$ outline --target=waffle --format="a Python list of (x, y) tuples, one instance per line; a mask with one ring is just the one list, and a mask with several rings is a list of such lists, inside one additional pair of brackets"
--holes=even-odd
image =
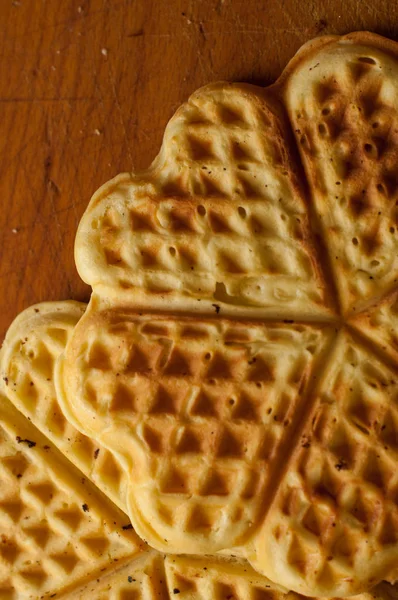
[(69, 383), (67, 391), (60, 385), (58, 389), (59, 401), (69, 419), (118, 455), (129, 468), (129, 515), (138, 533), (154, 547), (162, 551), (199, 553), (216, 551), (241, 543), (256, 526), (275, 476), (271, 461), (282, 453), (305, 403), (309, 375), (333, 332), (330, 328), (307, 325), (272, 325), (199, 319), (146, 316), (113, 310), (98, 311), (92, 301), (90, 309), (80, 322), (60, 366), (61, 378)]
[(78, 431), (66, 419), (59, 407), (54, 388), (53, 375), (55, 361), (64, 348), (76, 324), (84, 312), (86, 305), (70, 301), (41, 303), (27, 309), (18, 316), (8, 330), (0, 355), (0, 374), (4, 393), (9, 399), (66, 457), (88, 477), (116, 504), (126, 513), (126, 477), (124, 471), (111, 452)]
[(121, 175), (100, 189), (89, 204), (76, 236), (76, 262), (81, 275), (95, 290), (89, 310), (75, 330), (57, 369), (57, 389), (63, 410), (76, 427), (112, 451), (126, 470), (128, 481), (128, 513), (138, 533), (160, 551), (207, 554), (237, 546), (260, 572), (281, 585), (310, 596), (348, 596), (370, 589), (381, 580), (398, 578), (397, 369), (394, 321), (398, 269), (396, 145), (397, 45), (378, 36), (361, 32), (347, 36), (322, 38), (304, 46), (274, 86), (266, 91), (246, 85), (218, 83), (199, 90), (177, 112), (166, 129), (161, 152), (147, 172)]
[(398, 81), (397, 44), (373, 34), (359, 33), (339, 38), (321, 38), (304, 47), (293, 60), (282, 77), (284, 98), (308, 179), (321, 231), (326, 243), (342, 310), (346, 315), (363, 309), (378, 297), (396, 288), (398, 264), (397, 206), (398, 178), (396, 167), (398, 152), (397, 115)]
[(314, 244), (310, 234), (307, 203), (297, 174), (297, 162), (286, 141), (290, 134), (280, 104), (258, 87), (240, 84), (214, 84), (199, 90), (180, 108), (167, 126), (161, 151), (149, 170), (143, 173), (121, 175), (101, 188), (94, 196), (81, 222), (76, 236), (75, 257), (80, 275), (96, 292), (128, 305), (163, 308), (166, 301), (173, 310), (212, 312), (221, 310), (223, 314), (278, 315), (280, 319), (297, 313), (312, 318), (319, 314), (329, 314), (331, 309), (326, 306), (333, 296), (326, 293), (324, 281), (316, 259)]
[(110, 568), (120, 561), (130, 559), (140, 553), (143, 545), (133, 530), (125, 530), (126, 516), (105, 497), (63, 457), (50, 441), (41, 434), (36, 427), (14, 408), (4, 396), (0, 397), (0, 598), (7, 600), (22, 600), (48, 598)]

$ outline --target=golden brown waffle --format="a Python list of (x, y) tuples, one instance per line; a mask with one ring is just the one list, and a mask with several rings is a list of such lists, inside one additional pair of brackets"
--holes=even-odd
[(248, 537), (261, 519), (276, 475), (276, 467), (306, 402), (309, 378), (333, 332), (332, 328), (310, 325), (241, 323), (224, 320), (212, 321), (200, 319), (146, 316), (114, 310), (97, 311), (93, 300), (90, 308), (78, 325), (60, 367), (67, 390), (58, 382), (58, 397), (64, 412), (72, 422), (120, 456), (129, 471), (129, 515), (137, 532), (158, 550), (198, 553), (217, 551), (240, 543)]
[(22, 312), (14, 321), (7, 332), (0, 355), (0, 375), (4, 393), (9, 399), (42, 433), (46, 435), (63, 454), (67, 457), (113, 501), (123, 510), (127, 512), (125, 500), (127, 491), (125, 473), (111, 452), (78, 431), (67, 421), (59, 407), (55, 392), (53, 380), (54, 364), (59, 355), (63, 351), (75, 325), (84, 313), (85, 305), (71, 301), (41, 303), (31, 307)]
[(76, 238), (75, 257), (80, 276), (97, 291), (123, 303), (163, 308), (166, 298), (170, 309), (213, 312), (221, 309), (223, 314), (277, 315), (280, 319), (298, 313), (310, 317), (331, 312), (326, 306), (332, 298), (326, 294), (309, 229), (308, 208), (297, 174), (297, 162), (286, 141), (290, 135), (284, 115), (277, 101), (257, 87), (240, 84), (214, 84), (199, 90), (180, 108), (167, 126), (161, 151), (149, 170), (140, 174), (124, 174), (105, 185), (95, 194), (80, 224)]
[(121, 561), (139, 554), (143, 545), (132, 529), (125, 531), (126, 517), (63, 457), (59, 452), (4, 396), (0, 397), (0, 599), (20, 600), (48, 598), (89, 577), (93, 577)]
[(305, 46), (292, 61), (282, 77), (283, 94), (311, 189), (312, 197), (339, 293), (339, 299), (344, 313), (358, 312), (379, 297), (397, 286), (398, 258), (397, 199), (398, 187), (397, 163), (398, 157), (397, 114), (398, 98), (398, 52), (396, 43), (372, 34), (358, 33), (339, 38), (320, 38)]

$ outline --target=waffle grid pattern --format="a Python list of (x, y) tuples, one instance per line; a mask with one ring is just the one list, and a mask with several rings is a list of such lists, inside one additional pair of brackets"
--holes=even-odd
[[(165, 567), (169, 590), (178, 590), (180, 600), (206, 600), (210, 599), (219, 600), (281, 600), (288, 594), (283, 588), (279, 588), (253, 570), (249, 565), (235, 561), (215, 561), (204, 558), (168, 556), (165, 561)], [(299, 596), (289, 592), (293, 599)]]
[[(305, 597), (278, 586), (252, 569), (246, 562), (233, 560), (215, 560), (208, 557), (198, 557), (176, 556), (171, 555), (165, 558), (165, 567), (169, 591), (173, 599), (172, 591), (178, 590), (180, 600), (304, 600)], [(394, 600), (397, 596), (397, 588), (387, 584), (380, 584), (369, 592), (353, 596), (353, 600)]]
[(90, 438), (82, 434), (67, 420), (62, 412), (57, 399), (53, 380), (55, 361), (63, 351), (74, 327), (84, 312), (85, 305), (71, 302), (43, 303), (25, 310), (14, 323), (7, 334), (1, 354), (0, 367), (4, 393), (20, 411), (34, 423), (56, 446), (65, 455), (109, 497), (126, 512), (125, 497), (126, 491), (126, 476), (121, 466), (112, 453)]
[(357, 331), (363, 333), (375, 344), (376, 348), (386, 356), (393, 363), (398, 364), (398, 338), (397, 334), (398, 328), (398, 291), (396, 291), (386, 297), (378, 304), (369, 311), (359, 314), (357, 318), (352, 320), (351, 324), (355, 327)]
[[(283, 551), (289, 565), (299, 577), (305, 577), (308, 585), (327, 585), (329, 580), (351, 578), (353, 569), (360, 571), (362, 564), (372, 563), (374, 557), (394, 549), (398, 541), (398, 475), (396, 467), (398, 459), (398, 388), (394, 373), (385, 367), (363, 348), (356, 346), (347, 334), (341, 334), (314, 405), (301, 435), (299, 448), (295, 453), (265, 525), (264, 535), (270, 535), (277, 541), (282, 539)], [(371, 588), (373, 582), (371, 574), (368, 583)]]
[(149, 551), (143, 555), (119, 567), (117, 566), (108, 573), (91, 580), (79, 588), (61, 595), (61, 600), (84, 600), (88, 598), (95, 600), (169, 600), (177, 595), (172, 590), (168, 590), (164, 570), (164, 557), (158, 553)]
[[(318, 56), (318, 68), (310, 73), (305, 67), (293, 76), (287, 100), (297, 139), (314, 193), (314, 198), (328, 243), (330, 257), (344, 310), (360, 310), (382, 290), (386, 293), (397, 286), (398, 210), (397, 206), (398, 182), (396, 163), (398, 152), (398, 123), (395, 100), (398, 90), (395, 79), (389, 73), (397, 68), (395, 60), (377, 51), (354, 47), (335, 50), (341, 57), (337, 71), (335, 60), (328, 50)], [(305, 94), (300, 92), (305, 78)], [(329, 209), (326, 198), (330, 199)]]
[(132, 557), (140, 552), (140, 543), (134, 531), (123, 531), (125, 517), (106, 499), (99, 496), (95, 488), (76, 471), (72, 471), (61, 455), (24, 417), (15, 411), (5, 398), (1, 396), (0, 423), (0, 530), (0, 597), (16, 599), (38, 598), (56, 591), (123, 558)]
[[(145, 520), (155, 521), (162, 536), (157, 535), (156, 546), (160, 549), (172, 548), (183, 537), (196, 549), (199, 536), (208, 548), (210, 530), (215, 550), (234, 542), (256, 523), (265, 488), (271, 484), (273, 471), (268, 467), (291, 432), (299, 395), (303, 393), (317, 352), (323, 341), (323, 329), (299, 325), (287, 327), (282, 325), (269, 328), (259, 325), (244, 325), (237, 323), (183, 320), (178, 321), (109, 312), (101, 315), (94, 313), (90, 324), (83, 323), (84, 338), (83, 347), (74, 348), (81, 358), (78, 367), (67, 375), (71, 380), (76, 377), (76, 389), (85, 389), (84, 410), (77, 402), (74, 413), (78, 421), (93, 422), (93, 434), (104, 440), (100, 432), (105, 428), (107, 439), (115, 437), (115, 432), (128, 429), (134, 445), (123, 439), (126, 446), (124, 459), (129, 461), (139, 489), (131, 488), (130, 505), (133, 522), (135, 511), (146, 512)], [(141, 459), (141, 455), (149, 455), (151, 460)]]
[[(144, 290), (154, 294), (177, 293), (197, 299), (217, 299), (229, 305), (272, 307), (288, 304), (304, 311), (309, 303), (313, 310), (321, 310), (326, 301), (322, 281), (316, 266), (307, 217), (307, 208), (291, 166), (294, 162), (282, 141), (287, 129), (277, 109), (274, 114), (262, 96), (251, 89), (244, 94), (232, 86), (219, 89), (215, 86), (199, 93), (177, 113), (166, 130), (164, 144), (168, 149), (166, 157), (155, 162), (143, 179), (116, 183), (111, 189), (112, 203), (95, 201), (94, 208), (83, 220), (77, 239), (77, 263), (86, 282), (107, 285), (107, 291), (132, 292), (132, 301)], [(91, 244), (99, 250), (95, 258), (90, 254), (89, 270), (84, 269)], [(84, 240), (91, 239), (90, 246)]]
[[(83, 425), (83, 416), (90, 407), (92, 418), (84, 427), (109, 447), (127, 445), (136, 478), (130, 489), (129, 508), (138, 530), (160, 548), (170, 543), (175, 551), (212, 551), (230, 546), (247, 536), (257, 518), (237, 510), (242, 506), (230, 500), (249, 493), (241, 463), (238, 468), (240, 487), (230, 467), (234, 461), (256, 462), (259, 448), (266, 448), (271, 466), (292, 454), (273, 482), (277, 500), (256, 482), (248, 485), (254, 498), (266, 498), (258, 523), (265, 519), (255, 539), (254, 564), (275, 579), (309, 595), (334, 593), (351, 594), (390, 574), (397, 557), (395, 454), (386, 454), (382, 437), (396, 435), (394, 357), (390, 350), (372, 347), (391, 369), (388, 391), (378, 406), (367, 387), (352, 396), (347, 378), (322, 403), (319, 431), (333, 436), (307, 452), (312, 462), (304, 458), (308, 440), (298, 452), (293, 448), (308, 416), (319, 406), (315, 392), (330, 371), (330, 362), (307, 368), (314, 379), (306, 408), (290, 398), (291, 417), (297, 427), (296, 434), (276, 445), (274, 430), (261, 413), (276, 383), (287, 384), (282, 374), (269, 379), (269, 388), (261, 390), (257, 407), (245, 399), (244, 410), (256, 415), (252, 424), (235, 424), (234, 401), (229, 409), (225, 399), (238, 396), (227, 373), (234, 373), (240, 392), (251, 398), (246, 379), (239, 371), (249, 360), (241, 354), (228, 366), (229, 347), (218, 352), (220, 377), (209, 377), (214, 356), (201, 339), (202, 356), (209, 355), (209, 364), (191, 360), (192, 340), (185, 346), (176, 331), (164, 334), (164, 350), (151, 345), (144, 349), (132, 329), (124, 333), (141, 356), (126, 359), (144, 364), (127, 383), (121, 380), (116, 348), (109, 340), (106, 318), (101, 312), (101, 294), (112, 302), (120, 289), (120, 280), (132, 271), (142, 294), (151, 287), (147, 280), (157, 273), (162, 308), (171, 289), (185, 295), (185, 275), (196, 277), (197, 266), (212, 264), (196, 294), (200, 301), (203, 290), (219, 297), (232, 310), (237, 306), (253, 307), (254, 295), (245, 295), (242, 279), (252, 276), (267, 318), (270, 331), (280, 316), (275, 309), (275, 300), (286, 309), (287, 327), (293, 330), (296, 317), (308, 322), (308, 310), (317, 312), (325, 298), (325, 286), (318, 274), (323, 269), (336, 315), (326, 309), (320, 320), (334, 322), (336, 329), (362, 325), (352, 316), (380, 302), (396, 287), (396, 178), (392, 168), (396, 161), (394, 83), (389, 70), (395, 59), (378, 50), (374, 37), (374, 48), (365, 49), (345, 42), (319, 41), (318, 49), (296, 59), (275, 93), (285, 101), (314, 199), (311, 214), (301, 196), (286, 127), (273, 100), (238, 86), (211, 86), (198, 92), (180, 109), (167, 127), (161, 153), (147, 173), (115, 180), (96, 195), (86, 213), (77, 238), (77, 263), (91, 267), (83, 274), (100, 296), (90, 318), (85, 319), (66, 360), (67, 381), (75, 381), (67, 402)], [(388, 415), (381, 438), (373, 437), (374, 451), (357, 439), (360, 421), (383, 407)], [(362, 468), (348, 466), (348, 456), (335, 457), (332, 445), (341, 438), (351, 453), (350, 436), (357, 441)], [(362, 354), (372, 338), (367, 327), (354, 339), (347, 338), (347, 358)], [(229, 527), (245, 521), (248, 528), (230, 537), (221, 536), (223, 522), (213, 517), (219, 505)], [(246, 245), (236, 233), (267, 249), (260, 256), (265, 292), (260, 284), (255, 248), (246, 256)], [(298, 275), (296, 287), (281, 285), (285, 261)], [(321, 241), (315, 248), (308, 233), (310, 219), (314, 236), (324, 236), (329, 255), (325, 258)], [(207, 406), (211, 417), (196, 426), (193, 410)], [(105, 248), (105, 256), (116, 250), (116, 261), (108, 260), (101, 266), (97, 259)], [(325, 525), (333, 512), (340, 516), (336, 532)], [(133, 397), (153, 398), (153, 404), (142, 409)], [(280, 498), (290, 479), (305, 499), (295, 491)], [(383, 569), (371, 556), (373, 546), (382, 554)], [(72, 357), (84, 355), (84, 347), (88, 355), (74, 370)], [(297, 270), (297, 260), (302, 255), (309, 261), (303, 270)], [(205, 255), (212, 245), (221, 248), (223, 255)], [(311, 278), (315, 287), (302, 286), (304, 271)], [(94, 264), (88, 260), (89, 240), (95, 249)], [(322, 490), (320, 504), (313, 507), (317, 486)], [(285, 535), (269, 524), (284, 521)], [(277, 543), (263, 547), (271, 530)], [(381, 512), (377, 527), (371, 520), (377, 507)], [(253, 214), (262, 227), (253, 236)], [(268, 378), (270, 371), (266, 360), (259, 370)], [(179, 496), (184, 494), (191, 500), (187, 511)], [(345, 409), (350, 400), (351, 420), (346, 422)], [(99, 380), (106, 384), (107, 394), (99, 392)], [(134, 293), (123, 300), (134, 307)], [(123, 432), (123, 442), (115, 442), (116, 432)], [(369, 565), (368, 572), (360, 572), (360, 564)], [(283, 244), (287, 234), (295, 245)], [(127, 291), (132, 287), (128, 276), (124, 283)], [(192, 512), (192, 497), (200, 499)], [(300, 459), (310, 470), (302, 472)], [(225, 462), (225, 447), (231, 462)], [(107, 434), (98, 433), (106, 425)]]

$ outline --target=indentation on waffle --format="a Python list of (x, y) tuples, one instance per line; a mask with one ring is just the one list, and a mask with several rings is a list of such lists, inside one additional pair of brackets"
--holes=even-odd
[[(231, 304), (275, 307), (282, 303), (305, 307), (305, 299), (314, 307), (326, 302), (310, 238), (306, 205), (296, 179), (294, 161), (282, 140), (286, 127), (277, 110), (273, 110), (261, 94), (229, 85), (202, 90), (180, 109), (167, 127), (162, 154), (142, 179), (121, 181), (105, 193), (102, 201), (97, 198), (90, 206), (77, 237), (77, 260), (88, 282), (125, 290), (139, 289), (158, 294), (174, 292), (178, 296), (205, 299), (215, 298), (217, 288), (221, 283), (225, 289), (222, 301)], [(242, 118), (231, 122), (228, 117), (230, 113), (241, 114)], [(90, 267), (87, 271), (83, 257), (90, 252)], [(87, 234), (93, 242), (89, 245), (80, 243)], [(91, 255), (90, 247), (95, 249), (95, 257)]]
[(396, 364), (398, 363), (398, 292), (394, 292), (385, 298), (370, 310), (359, 314), (356, 318), (351, 319), (351, 323), (356, 328), (359, 333), (368, 337), (376, 346), (381, 353), (385, 355)]
[[(93, 320), (86, 325), (83, 346), (75, 349), (83, 359), (77, 374), (83, 393), (72, 408), (77, 419), (98, 431), (105, 425), (112, 432), (122, 427), (140, 447), (145, 459), (131, 446), (119, 449), (131, 463), (136, 483), (131, 481), (130, 495), (137, 508), (130, 511), (142, 511), (146, 522), (156, 519), (170, 534), (169, 543), (178, 534), (194, 542), (195, 533), (204, 536), (211, 545), (211, 531), (217, 546), (226, 535), (234, 539), (242, 531), (255, 525), (265, 488), (270, 482), (270, 466), (292, 426), (299, 395), (303, 392), (313, 364), (314, 354), (323, 345), (322, 330), (302, 325), (275, 325), (268, 328), (260, 325), (182, 319), (178, 321), (115, 313), (93, 314)], [(112, 449), (112, 434), (106, 441)]]
[[(305, 580), (308, 586), (321, 585), (326, 587), (336, 577), (349, 577), (363, 564), (368, 563), (368, 585), (372, 585), (376, 576), (372, 562), (373, 555), (383, 552), (387, 558), (398, 542), (398, 476), (396, 468), (398, 457), (398, 445), (396, 434), (398, 423), (398, 385), (395, 374), (350, 338), (343, 337), (331, 364), (325, 374), (322, 387), (300, 439), (300, 445), (281, 484), (273, 507), (268, 516), (262, 536), (270, 535), (281, 544), (283, 555), (296, 580)], [(282, 558), (276, 555), (275, 561)]]
[(68, 466), (58, 455), (56, 450), (23, 416), (16, 413), (2, 396), (0, 420), (0, 552), (0, 592), (16, 598), (36, 597), (61, 591), (64, 587), (83, 578), (116, 560), (136, 554), (138, 549), (135, 533), (122, 531), (123, 519), (106, 499), (98, 497), (94, 489), (75, 471), (68, 470)]
[[(260, 201), (250, 202), (246, 199), (235, 206), (212, 199), (203, 198), (185, 208), (180, 201), (174, 199), (141, 201), (141, 211), (152, 213), (152, 221), (159, 224), (151, 230), (139, 228), (127, 231), (124, 223), (102, 233), (101, 241), (109, 274), (116, 269), (115, 280), (125, 288), (136, 286), (145, 287), (152, 291), (165, 292), (178, 289), (192, 295), (211, 297), (215, 290), (216, 282), (224, 282), (230, 295), (245, 293), (253, 298), (254, 303), (263, 303), (264, 291), (259, 288), (265, 276), (273, 276), (276, 282), (274, 293), (270, 289), (268, 302), (280, 300), (278, 290), (284, 283), (303, 280), (313, 271), (311, 260), (303, 243), (307, 218), (300, 212), (293, 218), (286, 216), (284, 208), (279, 205), (273, 207)], [(319, 302), (319, 293), (315, 288), (311, 292), (311, 300)], [(286, 301), (294, 299), (294, 292), (286, 290)], [(136, 222), (137, 209), (132, 209), (132, 222)]]
[(83, 313), (83, 305), (59, 302), (37, 305), (36, 309), (30, 308), (20, 315), (16, 324), (11, 327), (6, 339), (1, 360), (1, 369), (5, 393), (15, 406), (25, 414), (83, 473), (91, 478), (118, 505), (125, 509), (125, 475), (121, 466), (109, 451), (90, 438), (80, 433), (66, 418), (62, 412), (56, 396), (53, 380), (55, 361), (64, 349), (76, 323)]
[[(317, 68), (300, 70), (292, 77), (292, 87), (288, 94), (288, 107), (313, 191), (314, 202), (327, 239), (331, 264), (335, 272), (340, 293), (340, 300), (345, 310), (358, 310), (375, 297), (396, 287), (397, 255), (397, 204), (398, 178), (395, 166), (398, 152), (398, 138), (397, 117), (394, 103), (397, 89), (391, 75), (392, 59), (387, 55), (361, 56), (357, 47), (332, 47), (338, 53), (335, 61), (330, 60), (329, 49), (319, 55)], [(305, 84), (305, 94), (301, 92)], [(339, 66), (336, 70), (336, 59)]]

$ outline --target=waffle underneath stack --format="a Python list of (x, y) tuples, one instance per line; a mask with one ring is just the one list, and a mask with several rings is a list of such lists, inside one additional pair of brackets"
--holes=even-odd
[(398, 136), (398, 45), (384, 38), (364, 32), (317, 39), (303, 46), (271, 88), (219, 82), (198, 90), (168, 123), (160, 153), (147, 171), (120, 175), (97, 191), (83, 216), (76, 236), (75, 257), (80, 276), (94, 289), (87, 309), (76, 303), (48, 303), (27, 309), (11, 326), (1, 352), (2, 402), (1, 469), (10, 482), (0, 500), (0, 515), (5, 540), (0, 547), (0, 590), (6, 598), (64, 597), (123, 598), (252, 599), (301, 594), (314, 597), (394, 598), (398, 576), (398, 385), (397, 317), (398, 269), (398, 177), (396, 173)]

